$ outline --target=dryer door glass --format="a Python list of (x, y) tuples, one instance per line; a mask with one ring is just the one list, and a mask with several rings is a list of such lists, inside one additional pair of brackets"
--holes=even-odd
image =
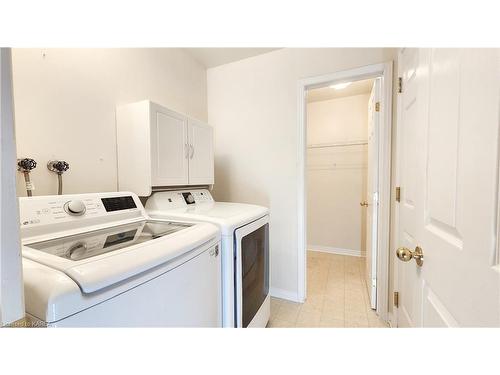
[(269, 224), (265, 224), (256, 230), (242, 237), (241, 242), (242, 285), (242, 326), (247, 327), (254, 317), (265, 300), (269, 292)]

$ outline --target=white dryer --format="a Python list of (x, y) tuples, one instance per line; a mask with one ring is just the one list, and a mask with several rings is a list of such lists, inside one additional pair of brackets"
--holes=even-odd
[(26, 313), (33, 325), (73, 327), (109, 327), (113, 326), (130, 327), (220, 327), (222, 323), (221, 300), (221, 262), (219, 254), (220, 232), (216, 226), (208, 223), (175, 222), (163, 220), (151, 220), (147, 215), (138, 197), (132, 193), (97, 193), (89, 194), (19, 198)]
[(222, 261), (222, 275), (223, 327), (265, 327), (269, 319), (270, 313), (269, 274), (269, 211), (265, 207), (247, 204), (222, 202), (215, 202), (209, 191), (205, 189), (184, 190), (156, 192), (146, 202), (146, 210), (151, 217), (158, 219), (183, 220), (214, 223), (220, 227), (222, 235), (221, 245)]

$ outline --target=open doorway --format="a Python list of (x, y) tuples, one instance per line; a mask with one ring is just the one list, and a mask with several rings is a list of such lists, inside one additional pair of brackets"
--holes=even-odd
[[(385, 323), (388, 317), (388, 274), (390, 191), (390, 169), (391, 87), (392, 63), (364, 67), (349, 71), (303, 80), (299, 84), (299, 131), (300, 141), (299, 160), (302, 170), (299, 183), (299, 207), (303, 210), (299, 216), (299, 299), (306, 302), (320, 298), (334, 311), (344, 310), (343, 318), (347, 326), (368, 326), (370, 315), (375, 323)], [(367, 319), (353, 319), (363, 315), (365, 311)]]
[[(321, 252), (340, 256), (330, 258), (339, 262), (336, 273), (329, 276), (330, 280), (338, 280), (338, 289), (348, 281), (354, 289), (358, 289), (358, 283), (365, 288), (359, 298), (369, 297), (366, 302), (371, 308), (376, 309), (376, 243), (377, 209), (376, 200), (378, 169), (378, 153), (377, 134), (374, 130), (378, 119), (376, 110), (379, 103), (379, 85), (378, 78), (337, 84), (317, 89), (312, 89), (307, 92), (307, 239), (308, 257), (314, 260), (320, 256), (311, 252)], [(310, 271), (308, 278), (310, 288), (317, 288), (317, 275), (311, 267), (315, 262), (310, 262)], [(352, 259), (345, 257), (357, 257)]]

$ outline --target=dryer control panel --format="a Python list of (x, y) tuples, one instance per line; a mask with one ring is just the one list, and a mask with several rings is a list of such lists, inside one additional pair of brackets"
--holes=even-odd
[(146, 206), (149, 208), (153, 206), (158, 209), (163, 210), (194, 206), (200, 204), (204, 204), (214, 202), (213, 197), (207, 189), (195, 189), (193, 190), (167, 191), (154, 193), (147, 201)]
[(192, 204), (200, 203), (213, 202), (213, 198), (208, 190), (194, 190), (190, 191), (186, 191), (180, 192), (180, 193), (184, 199), (185, 203), (189, 205)]

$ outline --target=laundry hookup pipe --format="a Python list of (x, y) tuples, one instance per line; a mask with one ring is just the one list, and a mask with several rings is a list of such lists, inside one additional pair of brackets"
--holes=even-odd
[(30, 197), (32, 196), (32, 191), (34, 190), (34, 186), (32, 182), (31, 183), (30, 174), (31, 170), (35, 169), (37, 165), (36, 161), (34, 159), (28, 158), (25, 158), (21, 159), (17, 159), (17, 170), (23, 173), (25, 181), (27, 196)]
[(62, 173), (58, 173), (57, 176), (58, 174), (58, 195), (62, 195), (63, 186), (62, 177)]
[(28, 198), (32, 196), (33, 185), (30, 179), (30, 172), (28, 171), (23, 171), (25, 182), (27, 194)]

